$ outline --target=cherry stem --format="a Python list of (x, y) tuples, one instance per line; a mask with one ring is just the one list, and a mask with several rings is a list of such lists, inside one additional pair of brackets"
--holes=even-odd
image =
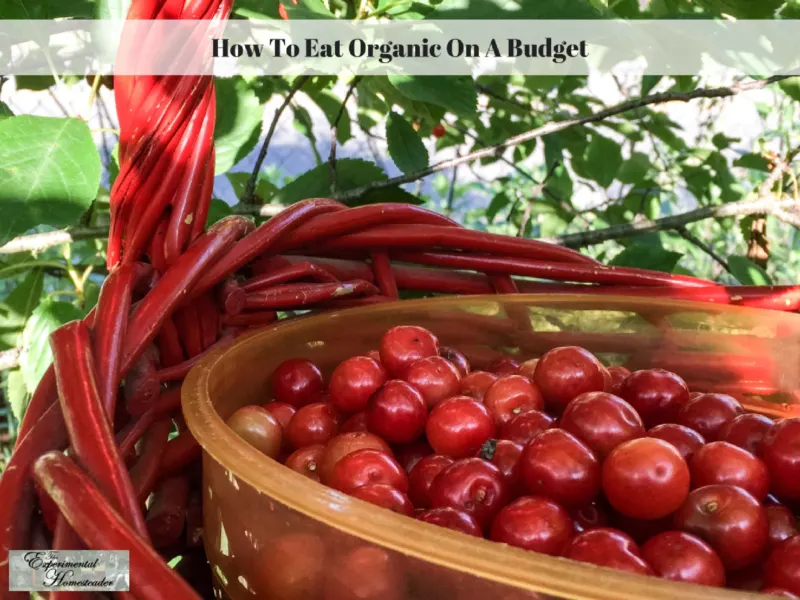
[(493, 439), (489, 439), (482, 445), (479, 453), (479, 457), (483, 459), (488, 461), (492, 460), (497, 448), (497, 440)]

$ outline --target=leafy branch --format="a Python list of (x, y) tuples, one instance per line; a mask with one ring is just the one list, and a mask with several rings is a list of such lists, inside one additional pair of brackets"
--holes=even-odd
[(789, 198), (776, 201), (771, 194), (753, 199), (712, 206), (706, 206), (690, 211), (653, 220), (643, 219), (635, 222), (617, 225), (598, 230), (592, 230), (558, 236), (553, 238), (543, 238), (543, 240), (574, 248), (578, 248), (613, 240), (667, 230), (679, 230), (689, 224), (708, 219), (716, 218), (748, 216), (761, 213), (773, 215), (780, 219), (787, 209), (800, 208), (794, 199)]
[(743, 92), (762, 89), (766, 86), (795, 76), (777, 75), (764, 79), (737, 83), (730, 86), (711, 88), (701, 88), (688, 92), (662, 92), (622, 102), (616, 105), (586, 116), (552, 122), (507, 139), (499, 144), (480, 149), (454, 158), (438, 162), (418, 171), (381, 181), (376, 181), (345, 191), (335, 193), (332, 198), (344, 202), (353, 201), (371, 191), (410, 183), (435, 173), (450, 169), (456, 166), (479, 159), (500, 156), (505, 150), (569, 128), (596, 122), (633, 110), (650, 105), (671, 102), (687, 102), (700, 98), (723, 98), (733, 96)]

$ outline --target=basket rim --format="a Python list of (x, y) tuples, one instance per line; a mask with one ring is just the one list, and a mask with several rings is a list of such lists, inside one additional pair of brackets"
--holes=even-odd
[[(453, 570), (531, 592), (550, 594), (564, 599), (637, 600), (647, 597), (657, 600), (734, 600), (738, 598), (771, 597), (757, 593), (672, 582), (649, 576), (637, 575), (531, 552), (483, 539), (474, 538), (401, 515), (351, 497), (313, 481), (265, 456), (245, 442), (228, 427), (214, 409), (209, 394), (209, 384), (217, 364), (234, 350), (273, 342), (293, 332), (313, 329), (316, 323), (333, 319), (345, 321), (354, 314), (391, 312), (395, 302), (388, 302), (297, 318), (242, 336), (231, 345), (213, 352), (190, 371), (182, 387), (182, 406), (187, 425), (205, 453), (223, 467), (231, 478), (238, 478), (288, 508), (362, 540)], [(536, 305), (543, 308), (591, 303), (652, 309), (656, 307), (712, 314), (770, 314), (774, 319), (792, 321), (800, 327), (800, 315), (746, 307), (678, 300), (609, 295), (601, 297), (588, 294), (511, 294), (502, 296), (504, 304)], [(498, 295), (450, 296), (402, 301), (404, 309), (457, 306), (466, 303), (499, 303)]]

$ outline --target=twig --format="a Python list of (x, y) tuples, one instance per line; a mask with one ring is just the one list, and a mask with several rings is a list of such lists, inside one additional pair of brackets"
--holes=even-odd
[(715, 261), (722, 266), (725, 271), (732, 274), (729, 266), (726, 260), (717, 254), (710, 245), (706, 244), (689, 231), (684, 227), (680, 227), (675, 230), (681, 237), (688, 241), (701, 250)]
[[(62, 230), (27, 235), (14, 238), (0, 248), (0, 256), (25, 252), (38, 253), (55, 246), (72, 243), (79, 240), (92, 239), (100, 239), (108, 236), (108, 227), (75, 227)], [(234, 213), (244, 215), (256, 216), (264, 218), (273, 217), (286, 207), (278, 204), (256, 205), (240, 205), (233, 207)]]
[(792, 198), (776, 201), (770, 196), (720, 205), (706, 206), (680, 214), (667, 216), (654, 220), (644, 219), (631, 223), (622, 224), (602, 229), (562, 235), (555, 238), (548, 238), (544, 240), (575, 248), (602, 243), (606, 241), (635, 236), (662, 230), (676, 230), (690, 223), (712, 218), (740, 216), (746, 216), (761, 213), (776, 214), (776, 211), (791, 208), (797, 206)]
[[(455, 197), (455, 193), (458, 170), (458, 166), (454, 166), (452, 172), (451, 177), (446, 203), (446, 215), (449, 216), (451, 215), (453, 209), (453, 205)], [(457, 151), (457, 156), (461, 155), (459, 151)]]
[(283, 102), (276, 111), (258, 155), (250, 178), (247, 183), (243, 197), (241, 199), (242, 203), (247, 204), (252, 203), (259, 173), (266, 157), (269, 145), (277, 125), (278, 120), (286, 108), (291, 102), (294, 96), (310, 78), (310, 76), (300, 76), (295, 81)]
[(331, 147), (329, 157), (330, 181), (330, 186), (332, 195), (336, 192), (337, 183), (336, 160), (337, 143), (338, 125), (345, 112), (347, 103), (350, 97), (361, 80), (361, 76), (356, 76), (352, 81), (343, 99), (338, 113), (331, 127)]
[(518, 231), (517, 237), (523, 237), (526, 228), (531, 215), (533, 203), (542, 193), (548, 181), (553, 175), (555, 171), (560, 165), (560, 161), (555, 161), (551, 166), (543, 180), (533, 189), (524, 210)]
[(68, 229), (22, 236), (12, 239), (0, 248), (0, 255), (28, 252), (37, 253), (58, 245), (68, 244), (78, 240), (100, 238), (107, 236), (109, 228), (95, 227), (77, 227)]
[(11, 349), (0, 352), (0, 371), (4, 371), (13, 369), (19, 366), (19, 357), (21, 352), (19, 348), (13, 348)]
[(335, 194), (334, 199), (344, 202), (354, 200), (373, 190), (405, 184), (464, 163), (483, 158), (500, 156), (503, 151), (529, 141), (576, 126), (596, 122), (632, 110), (650, 105), (675, 101), (686, 102), (699, 98), (719, 98), (732, 96), (745, 91), (762, 89), (768, 85), (795, 76), (776, 75), (765, 79), (736, 84), (728, 87), (697, 89), (690, 92), (664, 92), (626, 101), (588, 116), (552, 122), (510, 138), (499, 144), (481, 149), (456, 158), (442, 161), (417, 172), (403, 175), (382, 181), (375, 181), (359, 187)]

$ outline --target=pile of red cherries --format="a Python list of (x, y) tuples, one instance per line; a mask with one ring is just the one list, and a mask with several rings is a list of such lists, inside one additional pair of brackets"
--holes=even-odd
[(720, 393), (691, 393), (679, 375), (657, 368), (630, 372), (623, 367), (605, 367), (593, 354), (579, 347), (559, 347), (524, 363), (505, 356), (478, 372), (458, 349), (441, 347), (435, 335), (420, 326), (397, 326), (385, 332), (376, 351), (342, 360), (326, 383), (320, 370), (304, 358), (284, 361), (272, 375), (272, 401), (261, 406), (243, 406), (227, 421), (230, 427), (257, 449), (307, 477), (362, 500), (435, 525), (532, 551), (675, 581), (757, 590), (788, 598), (800, 598), (800, 546), (794, 507), (800, 499), (800, 419), (772, 420), (762, 415), (745, 413), (737, 399)]

